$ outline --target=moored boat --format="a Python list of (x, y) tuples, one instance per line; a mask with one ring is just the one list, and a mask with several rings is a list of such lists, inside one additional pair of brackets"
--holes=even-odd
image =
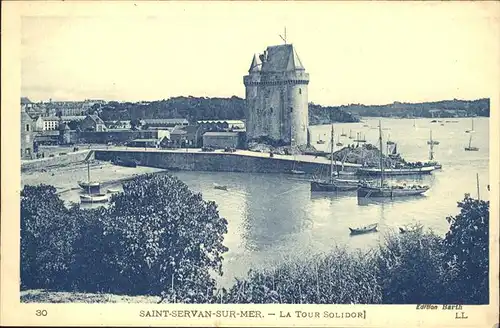
[(391, 176), (404, 175), (413, 175), (430, 174), (434, 169), (435, 171), (435, 166), (424, 166), (420, 167), (396, 168), (387, 169), (383, 169), (376, 167), (362, 167), (357, 169), (357, 173), (360, 175), (382, 175), (382, 174)]
[(413, 232), (417, 232), (422, 230), (422, 227), (406, 228), (408, 227), (399, 227), (399, 230), (401, 234)]
[(401, 186), (399, 185), (395, 186), (385, 185), (381, 187), (379, 186), (371, 186), (367, 184), (363, 184), (357, 189), (357, 193), (358, 197), (386, 197), (391, 198), (396, 197), (413, 196), (420, 195), (424, 193), (431, 188), (428, 186), (415, 185), (405, 186), (407, 185)]
[(376, 223), (363, 227), (357, 228), (350, 228), (349, 226), (349, 229), (352, 235), (363, 234), (372, 232), (376, 232), (378, 224)]
[(94, 188), (100, 187), (100, 182), (94, 181), (78, 181), (78, 185), (83, 189)]
[(303, 175), (307, 173), (305, 171), (297, 170), (291, 169), (293, 170), (287, 171), (291, 174), (298, 175)]
[(478, 151), (479, 149), (480, 148), (471, 145), (472, 141), (472, 135), (470, 135), (469, 142), (468, 146), (464, 147), (465, 151)]
[(222, 190), (227, 191), (228, 189), (228, 187), (224, 185), (214, 184), (214, 189)]
[[(373, 172), (380, 173), (380, 184), (376, 186), (376, 185), (368, 183), (363, 183), (357, 190), (357, 194), (358, 198), (373, 197), (387, 197), (392, 199), (393, 197), (412, 196), (419, 195), (424, 193), (431, 188), (427, 186), (399, 184), (393, 185), (388, 185), (384, 183), (384, 177), (386, 173), (384, 167), (384, 163), (382, 155), (382, 151), (380, 151), (379, 156), (380, 164), (380, 168), (367, 168), (373, 170)], [(398, 173), (405, 172), (400, 170), (406, 170), (406, 172), (413, 172), (418, 169), (421, 172), (430, 172), (435, 169), (432, 167), (425, 167), (402, 169), (390, 169), (393, 174)], [(381, 150), (382, 148), (382, 130), (380, 120), (379, 122), (379, 144)]]
[(85, 195), (80, 195), (80, 199), (81, 203), (103, 203), (108, 202), (109, 198), (109, 195), (105, 194), (83, 194)]
[(137, 162), (133, 160), (124, 159), (118, 158), (117, 158), (112, 161), (112, 162), (115, 166), (116, 165), (127, 167), (131, 167), (133, 168), (137, 167)]
[(108, 188), (107, 191), (107, 193), (112, 194), (118, 193), (121, 191), (117, 188)]

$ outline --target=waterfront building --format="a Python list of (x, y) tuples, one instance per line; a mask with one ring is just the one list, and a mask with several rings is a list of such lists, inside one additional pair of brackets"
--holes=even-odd
[(201, 126), (207, 131), (218, 131), (237, 130), (241, 130), (245, 128), (245, 123), (241, 120), (200, 120), (196, 123)]
[(95, 115), (87, 115), (85, 119), (80, 122), (80, 130), (83, 131), (91, 131), (102, 132), (107, 130), (107, 128), (104, 122), (99, 116)]
[(32, 119), (26, 111), (24, 106), (21, 106), (21, 159), (32, 159), (34, 155), (34, 141), (33, 132), (34, 124)]
[(203, 135), (203, 146), (205, 147), (207, 146), (221, 149), (222, 148), (230, 147), (235, 148), (239, 148), (240, 144), (240, 133), (236, 132), (205, 132)]
[(254, 56), (249, 69), (248, 75), (244, 76), (244, 84), (246, 88), (246, 124), (247, 140), (250, 141), (264, 137), (287, 145), (309, 145), (308, 120), (308, 92), (309, 74), (307, 73), (292, 44), (279, 45), (267, 47), (263, 54)]
[(60, 121), (60, 118), (55, 116), (49, 116), (45, 117), (43, 116), (39, 116), (36, 118), (35, 125), (35, 130), (38, 131), (51, 131), (58, 130)]
[(146, 128), (163, 127), (173, 127), (171, 128), (178, 126), (187, 126), (189, 123), (187, 119), (183, 118), (176, 118), (172, 119), (142, 119), (141, 122)]

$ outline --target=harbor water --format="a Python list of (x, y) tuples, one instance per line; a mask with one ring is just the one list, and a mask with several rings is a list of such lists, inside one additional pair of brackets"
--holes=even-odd
[[(359, 201), (355, 193), (310, 193), (310, 183), (285, 174), (260, 174), (217, 172), (196, 172), (182, 171), (174, 173), (193, 190), (202, 193), (204, 199), (217, 202), (220, 213), (229, 223), (225, 244), (230, 249), (224, 256), (224, 275), (220, 282), (224, 286), (232, 285), (235, 277), (244, 277), (249, 269), (267, 268), (290, 259), (300, 259), (306, 256), (326, 252), (338, 245), (354, 250), (367, 250), (382, 242), (386, 233), (408, 224), (419, 222), (443, 236), (449, 228), (445, 217), (458, 214), (457, 202), (464, 198), (464, 193), (470, 193), (472, 197), (477, 197), (476, 174), (479, 175), (480, 199), (489, 199), (489, 118), (474, 118), (474, 133), (466, 133), (471, 127), (471, 118), (445, 119), (436, 119), (442, 122), (431, 123), (431, 119), (392, 119), (382, 118), (383, 145), (389, 139), (397, 143), (399, 153), (408, 161), (427, 161), (429, 154), (428, 142), (431, 128), (433, 139), (439, 141), (439, 145), (434, 146), (434, 158), (444, 166), (430, 175), (418, 177), (399, 177), (393, 181), (427, 184), (432, 187), (424, 196), (372, 201)], [(362, 123), (339, 123), (334, 125), (336, 143), (340, 140), (344, 145), (356, 143), (349, 137), (350, 129), (354, 138), (358, 132), (370, 143), (378, 146), (378, 119), (364, 119)], [(50, 172), (22, 175), (23, 184), (49, 183), (61, 189), (75, 187), (76, 181), (86, 179), (86, 166), (78, 170), (61, 171), (56, 178)], [(148, 168), (126, 168), (103, 164), (102, 168), (92, 169), (93, 179), (108, 180), (119, 178), (133, 172), (137, 174), (156, 171)], [(319, 150), (329, 150), (330, 125), (310, 127), (312, 143)], [(359, 227), (378, 222), (378, 233), (350, 236), (348, 227)], [(60, 194), (67, 201), (78, 201), (79, 190), (70, 190)], [(479, 147), (479, 151), (464, 151), (472, 134), (472, 145)], [(214, 189), (214, 184), (226, 185), (229, 190)], [(325, 144), (316, 144), (318, 137), (326, 140)], [(340, 137), (342, 130), (348, 136)], [(119, 183), (109, 186), (120, 187)]]

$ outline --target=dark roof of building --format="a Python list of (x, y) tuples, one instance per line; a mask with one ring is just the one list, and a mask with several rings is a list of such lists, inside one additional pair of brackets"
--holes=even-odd
[(238, 134), (237, 132), (206, 132), (202, 135), (205, 136), (214, 136), (212, 137), (222, 136), (226, 137), (231, 136), (235, 137), (239, 135)]
[(132, 142), (157, 142), (160, 140), (156, 139), (136, 139), (132, 140)]
[(171, 131), (170, 134), (173, 135), (180, 135), (187, 134), (187, 131), (182, 129), (175, 129)]
[(173, 119), (143, 119), (142, 121), (146, 124), (188, 124), (188, 120), (183, 118), (175, 118)]
[(261, 70), (262, 64), (260, 60), (256, 54), (255, 53), (250, 67), (248, 73), (257, 72)]
[(89, 119), (92, 119), (95, 123), (100, 124), (104, 124), (104, 122), (99, 116), (95, 115), (89, 115), (87, 116), (91, 118)]
[(262, 63), (261, 72), (279, 72), (299, 70), (305, 70), (292, 44), (285, 44), (283, 45), (271, 46), (267, 47), (266, 53), (263, 55), (261, 55)]
[(21, 104), (32, 104), (32, 101), (28, 100), (30, 99), (26, 97), (21, 97), (20, 102), (21, 100)]

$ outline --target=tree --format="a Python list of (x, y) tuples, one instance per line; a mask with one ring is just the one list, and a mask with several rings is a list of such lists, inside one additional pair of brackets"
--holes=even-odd
[(111, 244), (108, 249), (112, 250), (110, 257), (112, 264), (120, 274), (115, 277), (121, 293), (149, 295), (159, 295), (171, 302), (208, 302), (212, 299), (215, 288), (215, 280), (211, 275), (212, 271), (222, 275), (222, 254), (228, 250), (223, 244), (224, 235), (227, 231), (227, 221), (219, 216), (215, 202), (203, 202), (201, 195), (191, 192), (183, 182), (172, 176), (147, 175), (124, 184), (124, 192), (113, 197), (108, 217), (104, 222), (104, 232)]
[(383, 298), (381, 303), (388, 304), (443, 303), (443, 287), (442, 279), (443, 273), (442, 264), (443, 252), (442, 239), (438, 236), (431, 232), (424, 232), (419, 226), (411, 231), (401, 235), (386, 235), (385, 243), (380, 246), (377, 259), (378, 281), (381, 286)]
[(450, 224), (450, 228), (445, 237), (444, 244), (446, 248), (445, 258), (446, 262), (448, 288), (449, 292), (450, 302), (461, 304), (487, 304), (489, 300), (489, 293), (488, 289), (489, 283), (489, 202), (470, 198), (467, 194), (463, 201), (459, 202), (460, 213), (456, 216), (447, 217), (447, 220)]
[(68, 123), (68, 128), (69, 126), (70, 130), (77, 130), (79, 127), (79, 121), (73, 120)]
[(68, 278), (73, 251), (73, 243), (76, 231), (76, 226), (73, 217), (68, 215), (68, 211), (65, 207), (63, 201), (59, 199), (53, 186), (42, 185), (38, 186), (25, 186), (21, 193), (21, 288), (54, 288), (58, 289), (67, 287)]

